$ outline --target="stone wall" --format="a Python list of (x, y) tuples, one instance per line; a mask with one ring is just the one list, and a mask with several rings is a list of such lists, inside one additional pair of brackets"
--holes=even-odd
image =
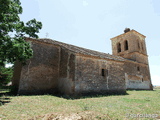
[[(147, 54), (146, 48), (145, 37), (145, 36), (135, 33), (135, 31), (131, 31), (126, 33), (125, 33), (116, 37), (111, 39), (112, 41), (112, 54), (114, 55), (118, 55), (120, 56), (127, 53), (134, 52), (138, 52), (143, 54)], [(118, 53), (117, 50), (118, 52), (117, 47), (117, 43), (120, 43), (121, 45), (121, 52)], [(126, 52), (125, 47), (125, 43), (126, 39), (128, 42), (128, 49)]]
[(68, 50), (64, 48), (61, 48), (61, 52), (59, 53), (61, 53), (60, 62), (60, 68), (59, 68), (60, 70), (58, 84), (58, 91), (63, 94), (67, 94), (69, 95), (74, 94), (74, 88), (75, 72), (75, 57), (74, 53), (73, 53)]
[[(126, 83), (126, 88), (129, 89), (152, 89), (150, 74), (149, 66), (148, 61), (148, 57), (147, 53), (145, 40), (145, 36), (141, 34), (134, 30), (132, 30), (128, 32), (120, 35), (111, 39), (112, 41), (112, 51), (113, 55), (122, 56), (120, 57), (126, 58), (126, 60), (124, 66), (124, 71)], [(127, 42), (128, 45), (126, 45), (126, 40)], [(128, 46), (127, 48), (125, 47)]]
[(134, 53), (130, 53), (121, 55), (121, 57), (122, 57), (132, 60), (136, 61), (141, 63), (148, 64), (148, 56), (143, 54), (141, 54), (138, 52), (132, 52)]
[(59, 71), (59, 58), (60, 58), (59, 54), (60, 48), (51, 44), (48, 44), (35, 41), (31, 41), (31, 45), (33, 50), (33, 58), (30, 59), (25, 66), (22, 67), (20, 81), (19, 89), (18, 93), (21, 94), (38, 94), (49, 93), (53, 93), (57, 92), (58, 79)]
[[(111, 92), (120, 93), (124, 93), (126, 88), (125, 85), (124, 75), (123, 68), (123, 63), (121, 62), (111, 61), (104, 59), (94, 58), (81, 55), (77, 55), (76, 58), (76, 64), (75, 83), (75, 93), (80, 94), (105, 93), (113, 93)], [(101, 72), (104, 71), (104, 73)]]
[[(133, 30), (129, 32), (128, 32), (111, 39), (112, 41), (112, 51), (113, 55), (121, 56), (121, 57), (129, 59), (135, 61), (140, 62), (146, 64), (148, 64), (148, 58), (147, 53), (145, 40), (145, 36), (141, 35), (138, 33), (137, 33)], [(126, 51), (125, 47), (125, 44), (126, 40), (128, 43), (128, 48)], [(119, 46), (118, 48), (118, 46), (120, 43), (120, 49), (122, 50), (118, 51)]]
[[(144, 42), (144, 36), (140, 35), (136, 36), (134, 32), (130, 34), (126, 33), (121, 39), (121, 37), (112, 39), (113, 49), (113, 56), (108, 54), (101, 53), (62, 43), (56, 41), (48, 40), (42, 40), (27, 39), (31, 42), (31, 46), (33, 50), (33, 58), (27, 61), (26, 65), (22, 67), (21, 64), (17, 63), (15, 64), (15, 68), (13, 80), (13, 84), (18, 88), (19, 86), (18, 94), (31, 94), (56, 93), (60, 93), (68, 95), (90, 94), (117, 93), (125, 93), (127, 89), (152, 89), (151, 85), (149, 68), (148, 63), (148, 59), (146, 53), (146, 48), (143, 48), (143, 51), (139, 50), (137, 51), (138, 42), (134, 45), (134, 39), (140, 41), (140, 43)], [(122, 43), (122, 52), (117, 54), (118, 56), (114, 56), (117, 51), (116, 45), (114, 45), (117, 41)], [(128, 40), (129, 49), (124, 51), (124, 40)], [(127, 58), (128, 57), (133, 60), (124, 59), (120, 56)]]
[(148, 65), (143, 64), (135, 62), (131, 62), (127, 61), (129, 62), (125, 62), (124, 69), (125, 74), (126, 86), (127, 89), (143, 89), (147, 90), (148, 88), (148, 90), (152, 89), (150, 79), (150, 74)]

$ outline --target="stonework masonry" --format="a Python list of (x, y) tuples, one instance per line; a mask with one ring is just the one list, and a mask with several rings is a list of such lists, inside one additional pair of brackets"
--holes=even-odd
[(132, 30), (130, 31), (125, 33), (111, 39), (112, 41), (112, 49), (113, 55), (121, 56), (122, 57), (127, 59), (129, 61), (125, 62), (124, 69), (125, 74), (126, 88), (129, 89), (152, 89), (150, 73), (148, 61), (148, 57), (147, 53), (145, 40), (145, 36), (141, 34), (134, 30)]
[(50, 94), (59, 93), (67, 95), (81, 95), (85, 94), (118, 93), (125, 93), (127, 89), (146, 90), (152, 90), (152, 86), (150, 76), (150, 72), (148, 62), (148, 58), (145, 41), (145, 36), (141, 34), (134, 30), (132, 30), (111, 39), (112, 43), (112, 47), (113, 55), (108, 54), (95, 51), (79, 47), (48, 39), (35, 39), (27, 38), (26, 41), (30, 42), (31, 46), (33, 50), (33, 57), (29, 60), (28, 60), (26, 65), (22, 66), (19, 62), (16, 62), (14, 70), (14, 74), (12, 82), (13, 86), (17, 87), (18, 91), (17, 90), (18, 94), (41, 94), (48, 93)]

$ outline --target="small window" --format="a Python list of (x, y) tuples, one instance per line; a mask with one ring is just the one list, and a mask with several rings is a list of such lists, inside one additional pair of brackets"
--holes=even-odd
[(104, 78), (105, 74), (105, 69), (102, 69), (102, 75)]
[(140, 71), (140, 67), (138, 65), (137, 70), (138, 71)]
[(128, 50), (128, 41), (126, 40), (124, 44), (124, 49), (127, 50)]
[(108, 70), (106, 69), (102, 69), (101, 74), (103, 77), (108, 76)]
[(142, 83), (144, 81), (142, 77)]
[(117, 51), (118, 53), (121, 52), (121, 44), (119, 42), (117, 45)]

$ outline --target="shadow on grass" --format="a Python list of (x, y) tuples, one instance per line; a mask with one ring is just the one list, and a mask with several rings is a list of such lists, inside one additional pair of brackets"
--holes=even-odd
[(123, 96), (121, 95), (125, 96), (123, 95), (129, 95), (127, 92), (123, 93), (114, 93), (116, 92), (110, 93), (105, 93), (101, 92), (103, 93), (88, 93), (76, 95), (70, 95), (56, 94), (52, 95), (58, 97), (59, 97), (70, 100), (78, 99), (93, 98), (105, 97), (112, 96)]
[(18, 93), (14, 91), (17, 90), (12, 86), (0, 86), (0, 104), (10, 103), (8, 102), (10, 102), (10, 98), (8, 97), (13, 96), (30, 96), (43, 95), (41, 96), (46, 95), (48, 95), (57, 97), (62, 98), (69, 100), (79, 99), (92, 98), (106, 97), (111, 96), (119, 96), (130, 95), (125, 91), (111, 91), (105, 92), (107, 91), (92, 92), (77, 94), (67, 95), (58, 93), (54, 93), (54, 94), (42, 91), (40, 93), (36, 92), (33, 91), (32, 93), (20, 94), (16, 94)]
[(0, 97), (0, 106), (10, 102), (10, 98), (6, 97), (2, 97), (4, 98)]
[(97, 98), (102, 97), (115, 96), (119, 96), (130, 95), (126, 92), (122, 93), (115, 92), (111, 92), (107, 93), (102, 92), (94, 93), (96, 92), (92, 93), (94, 92), (90, 93), (84, 93), (73, 95), (75, 94), (69, 95), (58, 93), (52, 93), (40, 92), (42, 93), (32, 92), (33, 93), (29, 92), (31, 93), (21, 94), (17, 94), (9, 93), (9, 95), (13, 95), (16, 96), (14, 95), (18, 96), (16, 95), (21, 96), (42, 96), (47, 95), (61, 98), (69, 100), (81, 99), (90, 98)]
[(116, 93), (118, 94), (114, 93), (109, 93), (111, 94), (105, 93), (107, 94), (101, 93), (96, 93), (98, 94), (93, 93), (89, 94), (91, 93), (87, 94), (83, 94), (75, 95), (68, 95), (56, 93), (52, 94), (45, 93), (43, 94), (21, 94), (17, 96), (38, 96), (36, 95), (40, 96), (38, 95), (42, 96), (47, 95), (61, 98), (69, 100), (83, 99), (90, 98), (98, 98), (102, 97), (115, 96), (119, 96), (130, 95), (128, 93), (120, 94)]
[(126, 90), (129, 91), (156, 91), (156, 89), (151, 90), (147, 90), (146, 88), (146, 90), (142, 89), (135, 90), (129, 89)]
[(11, 91), (11, 87), (9, 86), (0, 86), (0, 106), (10, 102), (11, 99), (10, 96), (14, 96), (16, 95), (12, 92)]

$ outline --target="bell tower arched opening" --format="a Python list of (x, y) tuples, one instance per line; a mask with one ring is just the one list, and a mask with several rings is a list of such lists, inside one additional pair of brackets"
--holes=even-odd
[(118, 53), (121, 52), (121, 43), (118, 43), (117, 46), (117, 51)]
[(124, 50), (128, 50), (128, 42), (129, 41), (125, 40), (124, 45)]

